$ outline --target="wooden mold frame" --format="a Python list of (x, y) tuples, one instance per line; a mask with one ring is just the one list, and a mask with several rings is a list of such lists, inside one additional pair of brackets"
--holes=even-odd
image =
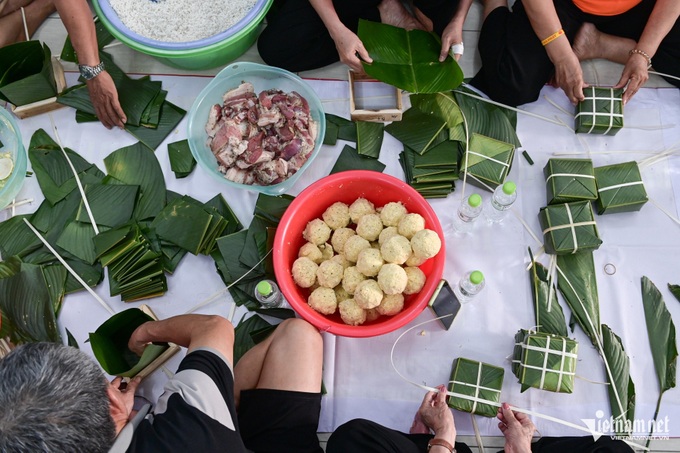
[[(64, 107), (64, 105), (57, 102), (57, 96), (17, 107), (12, 105), (11, 110), (16, 117), (23, 119), (52, 111)], [(57, 93), (61, 93), (66, 87), (66, 82), (63, 67), (60, 62), (56, 57), (52, 57), (52, 67), (57, 89)]]
[[(173, 343), (168, 343), (169, 348), (147, 366), (138, 373), (135, 377), (140, 377), (142, 380), (148, 376), (170, 359), (175, 354), (180, 351), (181, 347)], [(148, 305), (144, 304), (138, 308), (155, 320), (158, 320), (158, 318)]]
[(350, 115), (353, 121), (384, 122), (401, 121), (403, 112), (402, 97), (402, 92), (399, 88), (393, 87), (395, 91), (395, 103), (394, 107), (378, 109), (357, 108), (357, 105), (360, 104), (361, 98), (357, 96), (357, 90), (355, 86), (355, 82), (361, 83), (368, 82), (378, 82), (378, 81), (366, 75), (357, 74), (352, 70), (348, 71), (349, 89)]

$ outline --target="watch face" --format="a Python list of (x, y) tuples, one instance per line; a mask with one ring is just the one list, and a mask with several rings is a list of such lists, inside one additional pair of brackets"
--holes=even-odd
[(82, 77), (87, 80), (91, 80), (101, 72), (104, 68), (103, 63), (101, 63), (96, 66), (79, 65), (79, 71)]

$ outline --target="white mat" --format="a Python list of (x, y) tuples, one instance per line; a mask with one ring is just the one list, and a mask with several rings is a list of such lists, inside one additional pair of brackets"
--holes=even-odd
[[(435, 323), (427, 324), (404, 337), (396, 350), (396, 366), (412, 380), (432, 386), (448, 381), (453, 359), (462, 356), (506, 367), (502, 399), (515, 405), (582, 424), (581, 419), (610, 418), (606, 386), (577, 380), (574, 394), (557, 394), (531, 389), (522, 394), (505, 358), (511, 354), (515, 331), (534, 325), (529, 278), (525, 268), (528, 259), (527, 248), (539, 246), (514, 218), (508, 218), (501, 226), (481, 224), (468, 238), (446, 235), (447, 259), (444, 277), (454, 283), (469, 269), (482, 269), (487, 277), (487, 287), (476, 302), (463, 308), (450, 331), (444, 331)], [(595, 254), (602, 318), (621, 337), (632, 362), (631, 373), (637, 389), (636, 419), (648, 420), (652, 416), (658, 392), (641, 303), (640, 278), (645, 274), (660, 288), (675, 321), (680, 325), (680, 305), (665, 288), (667, 283), (680, 283), (678, 268), (680, 249), (680, 228), (649, 202), (640, 212), (596, 217), (604, 244)], [(509, 178), (517, 182), (520, 198), (515, 207), (538, 235), (538, 211), (545, 203), (545, 181), (541, 170), (554, 152), (589, 152), (596, 166), (643, 158), (680, 144), (680, 93), (675, 89), (642, 89), (625, 109), (625, 128), (615, 137), (574, 135), (569, 129), (520, 114), (517, 134), (536, 163), (531, 167), (518, 152)], [(319, 431), (330, 431), (348, 419), (362, 416), (401, 430), (407, 430), (424, 392), (402, 381), (390, 367), (389, 352), (394, 341), (403, 330), (372, 339), (348, 339), (325, 334), (325, 384), (329, 392), (324, 401)], [(224, 288), (211, 259), (188, 255), (168, 281), (168, 294), (148, 303), (160, 318), (180, 314)], [(123, 131), (107, 131), (99, 124), (76, 125), (73, 110), (66, 108), (53, 113), (63, 143), (103, 169), (103, 158), (118, 148), (134, 143), (133, 138)], [(256, 194), (223, 188), (199, 168), (187, 179), (176, 180), (170, 170), (165, 144), (155, 152), (166, 175), (167, 188), (206, 201), (221, 190), (245, 226), (250, 222)], [(58, 322), (63, 333), (66, 326), (88, 354), (87, 334), (107, 319), (108, 314), (88, 294), (68, 295)], [(680, 205), (680, 158), (669, 158), (643, 171), (643, 180), (652, 199), (677, 216)], [(210, 79), (198, 77), (156, 77), (169, 92), (168, 99), (188, 110), (193, 100)], [(349, 117), (346, 82), (309, 81), (323, 100), (327, 112)], [(581, 342), (577, 374), (594, 381), (605, 382), (602, 361), (577, 326), (575, 337)], [(326, 148), (290, 193), (294, 195), (330, 171), (344, 143)], [(664, 397), (659, 418), (668, 417), (669, 436), (680, 436), (680, 391), (672, 388)], [(387, 164), (385, 172), (403, 178), (397, 157), (402, 145), (386, 133), (380, 160)], [(461, 194), (460, 188), (446, 199), (431, 202), (446, 230)], [(17, 209), (18, 213), (34, 212), (42, 198), (36, 179), (30, 177), (17, 199), (36, 198), (34, 204)], [(20, 121), (25, 144), (38, 127), (51, 133), (48, 115)], [(524, 108), (572, 124), (572, 119), (542, 99)], [(141, 386), (146, 397), (157, 398), (166, 376), (158, 371)], [(549, 422), (535, 421), (542, 435), (583, 434)], [(232, 300), (225, 295), (200, 311), (228, 315)], [(95, 290), (118, 311), (140, 304), (127, 304), (109, 296), (106, 281)], [(482, 435), (500, 435), (494, 419), (478, 418)], [(471, 434), (470, 416), (455, 412), (459, 433)], [(568, 110), (573, 111), (559, 91), (546, 87), (543, 92)], [(166, 142), (177, 141), (186, 137), (186, 119)], [(610, 277), (602, 272), (604, 264), (613, 263), (618, 271)], [(426, 310), (411, 325), (434, 318)], [(174, 371), (180, 359), (176, 357), (166, 367)], [(1, 212), (0, 220), (7, 218), (8, 212)], [(485, 201), (491, 194), (480, 192)]]

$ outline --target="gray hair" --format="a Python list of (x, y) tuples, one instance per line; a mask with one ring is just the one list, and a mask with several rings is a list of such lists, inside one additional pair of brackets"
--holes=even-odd
[(115, 439), (115, 427), (110, 413), (107, 389), (108, 384), (98, 365), (84, 353), (74, 348), (52, 343), (33, 343), (20, 346), (0, 361), (0, 452), (107, 452)]

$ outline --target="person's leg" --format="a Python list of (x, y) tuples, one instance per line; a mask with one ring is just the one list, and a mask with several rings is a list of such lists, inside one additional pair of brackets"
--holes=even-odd
[(255, 346), (244, 355), (235, 366), (235, 396), (238, 409), (241, 391), (252, 389), (269, 389), (316, 393), (320, 392), (322, 376), (323, 352), (323, 342), (318, 330), (312, 325), (301, 319), (289, 319), (282, 322), (269, 337)]
[(350, 452), (373, 453), (419, 453), (427, 451), (421, 449), (403, 433), (390, 429), (371, 421), (363, 419), (354, 419), (340, 426), (334, 431), (328, 440), (326, 448), (326, 453), (346, 453)]
[(633, 453), (632, 448), (622, 441), (618, 440), (612, 440), (610, 437), (604, 436), (595, 441), (591, 435), (584, 437), (544, 437), (532, 444), (532, 453), (571, 453), (575, 452), (584, 453)]
[(16, 6), (17, 9), (7, 14), (0, 17), (0, 48), (13, 43), (26, 40), (22, 15), (20, 8), (23, 6), (26, 19), (26, 23), (29, 35), (32, 35), (48, 16), (52, 14), (55, 10), (52, 0), (34, 0), (25, 6), (23, 2), (10, 3), (5, 7), (4, 12), (8, 11)]
[(459, 1), (457, 0), (415, 0), (414, 4), (423, 14), (431, 20), (433, 31), (441, 36), (442, 33), (450, 21), (457, 9)]

